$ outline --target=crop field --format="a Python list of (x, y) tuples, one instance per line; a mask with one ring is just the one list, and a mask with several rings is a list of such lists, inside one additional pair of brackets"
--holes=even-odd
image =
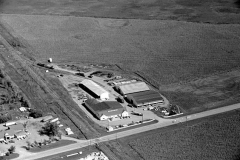
[(240, 90), (240, 70), (235, 70), (229, 72), (210, 76), (203, 78), (191, 81), (187, 83), (183, 84), (174, 84), (162, 86), (160, 87), (161, 93), (165, 95), (172, 103), (177, 104), (183, 109), (185, 113), (198, 112), (218, 107), (225, 106), (236, 103), (239, 103), (240, 94), (239, 90)]
[(240, 134), (239, 136), (240, 128), (239, 124), (240, 122), (240, 115), (239, 110), (238, 112), (222, 115), (218, 118), (210, 118), (200, 123), (192, 122), (183, 126), (173, 129), (153, 131), (145, 135), (137, 136), (137, 138), (133, 138), (125, 139), (122, 143), (128, 142), (130, 149), (133, 155), (137, 155), (141, 158), (136, 158), (139, 159), (154, 160), (158, 159), (165, 160), (174, 159), (193, 160), (191, 159), (200, 160), (225, 159), (238, 160), (240, 157)]
[(239, 66), (240, 56), (238, 53), (240, 49), (240, 29), (239, 25), (214, 25), (171, 21), (141, 20), (124, 20), (85, 18), (74, 17), (23, 15), (2, 15), (1, 19), (8, 28), (12, 28), (12, 33), (19, 37), (22, 37), (22, 41), (30, 44), (37, 51), (33, 56), (38, 60), (47, 60), (47, 58), (52, 57), (54, 62), (69, 62), (104, 63), (117, 64), (126, 70), (134, 71), (140, 71), (155, 80), (160, 85), (173, 83), (207, 75), (220, 71), (227, 71)]
[(111, 18), (138, 19), (179, 20), (184, 21), (203, 22), (214, 23), (240, 23), (240, 0), (100, 0), (93, 0), (89, 1), (83, 0), (33, 0), (0, 0), (0, 7), (1, 13), (14, 14), (27, 14), (32, 15), (36, 14), (47, 15), (62, 15), (69, 16), (92, 17), (96, 17), (100, 18), (105, 17)]

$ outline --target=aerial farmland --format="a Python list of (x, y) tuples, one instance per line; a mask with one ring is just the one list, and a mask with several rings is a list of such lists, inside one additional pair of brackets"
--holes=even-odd
[[(238, 125), (239, 113), (238, 105), (240, 96), (240, 74), (239, 70), (240, 54), (240, 0), (212, 0), (208, 1), (190, 0), (165, 0), (121, 1), (95, 0), (91, 1), (75, 0), (64, 1), (60, 0), (7, 0), (0, 3), (0, 54), (1, 69), (13, 86), (18, 86), (20, 101), (16, 106), (23, 106), (25, 102), (29, 108), (40, 110), (44, 117), (50, 115), (60, 118), (62, 128), (59, 128), (65, 139), (73, 139), (84, 147), (90, 146), (95, 150), (103, 152), (111, 159), (198, 159), (202, 157), (206, 159), (237, 159), (239, 155), (239, 129)], [(124, 110), (124, 114), (111, 115), (112, 110), (105, 111), (106, 115), (98, 115), (97, 109), (93, 114), (90, 107), (102, 106), (107, 103), (116, 105)], [(99, 87), (91, 90), (80, 86), (83, 81), (91, 81), (91, 86)], [(105, 91), (107, 95), (103, 98), (95, 93), (95, 89)], [(200, 118), (199, 114), (212, 112), (212, 116)], [(142, 97), (147, 97), (149, 101), (137, 102)], [(131, 92), (125, 94), (121, 89), (128, 88)], [(10, 91), (4, 86), (3, 95)], [(16, 148), (17, 155), (23, 149)], [(75, 149), (78, 144), (69, 144)], [(142, 133), (148, 127), (149, 132)], [(144, 85), (137, 87), (137, 82)], [(127, 132), (132, 129), (132, 136)], [(106, 135), (107, 140), (100, 139)], [(220, 112), (222, 115), (213, 115)], [(149, 98), (155, 96), (156, 100)], [(57, 148), (53, 153), (58, 153)]]

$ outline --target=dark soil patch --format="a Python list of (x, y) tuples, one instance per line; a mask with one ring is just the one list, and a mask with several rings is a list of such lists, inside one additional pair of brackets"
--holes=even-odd
[(179, 15), (184, 14), (185, 15), (193, 13), (195, 11), (192, 9), (176, 9), (176, 11), (175, 9), (173, 13)]
[(215, 11), (219, 13), (228, 14), (239, 14), (240, 13), (240, 9), (238, 8), (234, 8), (220, 7), (221, 8), (216, 8)]

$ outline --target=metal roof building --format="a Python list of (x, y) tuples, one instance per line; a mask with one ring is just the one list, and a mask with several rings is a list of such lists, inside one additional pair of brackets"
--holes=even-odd
[(119, 94), (126, 95), (132, 93), (140, 92), (150, 90), (148, 86), (145, 82), (135, 82), (137, 83), (132, 83), (124, 85), (116, 86), (116, 89), (121, 93)]
[(84, 86), (87, 91), (90, 92), (90, 95), (91, 93), (94, 97), (99, 98), (102, 100), (106, 100), (109, 99), (109, 92), (104, 89), (96, 83), (91, 80), (86, 79), (84, 80), (80, 83), (80, 84)]
[(119, 103), (116, 101), (110, 101), (98, 102), (97, 100), (93, 99), (89, 99), (85, 101), (86, 108), (87, 107), (98, 119), (103, 120), (105, 120), (109, 118), (120, 117), (124, 117), (128, 116), (128, 112), (127, 112), (125, 107), (124, 107)]
[(164, 100), (161, 95), (158, 92), (151, 90), (147, 91), (146, 91), (135, 93), (134, 93), (127, 95), (127, 99), (136, 107), (140, 107), (146, 105), (157, 103), (163, 102)]

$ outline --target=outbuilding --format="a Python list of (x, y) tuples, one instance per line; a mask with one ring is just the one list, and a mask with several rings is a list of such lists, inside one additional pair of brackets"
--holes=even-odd
[(91, 80), (86, 79), (84, 80), (80, 83), (80, 85), (81, 87), (95, 98), (98, 98), (102, 100), (108, 100), (109, 98), (109, 92), (104, 89), (99, 85)]
[(135, 82), (137, 83), (133, 83), (121, 85), (115, 87), (116, 90), (122, 95), (126, 95), (128, 94), (140, 92), (150, 90), (148, 86), (145, 82)]
[(19, 139), (17, 140), (23, 139), (27, 137), (26, 132), (22, 131), (18, 131), (20, 132), (17, 132), (14, 134), (15, 138)]
[(164, 101), (163, 97), (156, 91), (150, 90), (149, 91), (145, 91), (136, 93), (128, 94), (127, 97), (128, 101), (136, 107), (140, 107), (142, 106), (149, 105), (157, 103), (163, 103)]
[(116, 101), (109, 101), (99, 102), (94, 99), (89, 99), (85, 101), (85, 105), (92, 113), (93, 114), (100, 120), (106, 120), (112, 118), (116, 118), (127, 117), (129, 116), (127, 111), (125, 107), (124, 107), (119, 103)]

